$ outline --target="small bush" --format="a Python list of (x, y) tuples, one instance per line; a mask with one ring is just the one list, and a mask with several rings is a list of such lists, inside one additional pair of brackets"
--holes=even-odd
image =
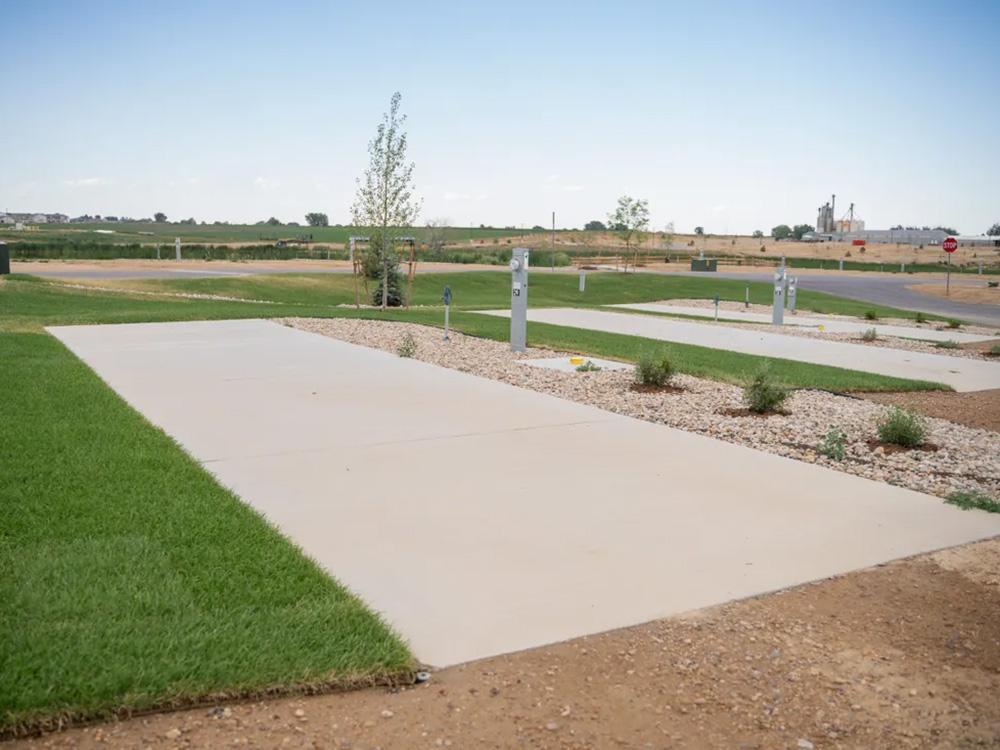
[(403, 337), (397, 348), (397, 353), (399, 357), (406, 358), (412, 358), (415, 356), (417, 349), (417, 343), (411, 333), (407, 332)]
[(1000, 344), (995, 344), (990, 347), (990, 349), (986, 352), (988, 356), (1000, 357)]
[(789, 394), (789, 390), (775, 380), (769, 369), (765, 367), (757, 371), (744, 386), (743, 399), (746, 406), (751, 412), (763, 414), (779, 411)]
[(873, 321), (878, 320), (878, 316), (875, 310), (866, 310), (863, 317), (867, 320)]
[(939, 341), (934, 345), (938, 348), (951, 349), (956, 349), (960, 348), (959, 343), (953, 340)]
[(844, 431), (836, 426), (831, 426), (823, 438), (817, 449), (820, 454), (837, 461), (841, 461), (845, 458), (846, 452), (846, 435)]
[(883, 442), (910, 448), (917, 447), (923, 443), (927, 434), (927, 428), (925, 420), (919, 415), (911, 411), (893, 406), (877, 425), (877, 432), (879, 439)]
[(945, 501), (964, 510), (977, 509), (993, 513), (1000, 513), (1000, 502), (983, 493), (976, 491), (957, 491), (948, 495)]
[(952, 329), (957, 329), (961, 327), (962, 323), (955, 319), (949, 319), (946, 324), (947, 328)]
[(576, 367), (576, 371), (581, 372), (596, 372), (601, 371), (602, 368), (598, 366), (591, 360), (587, 360), (582, 364)]
[(914, 320), (918, 323), (927, 323), (927, 316), (921, 312), (917, 312)]
[(864, 331), (861, 337), (863, 341), (870, 342), (876, 341), (878, 337), (876, 329), (872, 326)]
[(674, 373), (674, 368), (668, 357), (664, 354), (643, 354), (636, 363), (635, 374), (635, 381), (641, 385), (662, 387), (668, 384)]

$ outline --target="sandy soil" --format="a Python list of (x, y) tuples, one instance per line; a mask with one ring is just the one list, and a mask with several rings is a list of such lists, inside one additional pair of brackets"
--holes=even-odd
[(961, 393), (951, 392), (860, 393), (856, 394), (874, 402), (895, 405), (912, 409), (925, 415), (1000, 433), (1000, 389)]
[(961, 302), (980, 304), (989, 304), (1000, 305), (1000, 288), (989, 288), (985, 282), (980, 282), (974, 285), (970, 284), (951, 284), (950, 294), (946, 293), (946, 284), (919, 284), (907, 287), (917, 292)]
[(345, 694), (288, 698), (154, 715), (15, 742), (10, 747), (147, 748), (206, 747), (311, 748), (890, 748), (993, 747), (1000, 745), (1000, 580), (1000, 539), (901, 561), (786, 591), (634, 627), (438, 671), (425, 684), (396, 690), (374, 689)]

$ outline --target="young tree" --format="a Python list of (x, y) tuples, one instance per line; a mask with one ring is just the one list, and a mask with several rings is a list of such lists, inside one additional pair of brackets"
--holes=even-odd
[(378, 253), (378, 260), (382, 271), (381, 288), (381, 305), (384, 310), (389, 302), (390, 273), (397, 274), (398, 261), (393, 246), (400, 228), (410, 227), (419, 213), (420, 203), (414, 198), (412, 176), (414, 164), (406, 161), (407, 135), (401, 130), (406, 117), (398, 112), (402, 95), (397, 91), (391, 98), (389, 112), (384, 114), (382, 122), (378, 125), (375, 138), (368, 143), (369, 163), (363, 177), (357, 180), (358, 189), (352, 209), (353, 222), (357, 226), (368, 227), (372, 235), (378, 234), (378, 247), (371, 247), (372, 252)]
[(161, 212), (156, 212), (154, 215), (154, 221), (157, 223), (165, 223), (167, 220), (167, 215)]
[(617, 206), (614, 212), (609, 214), (608, 221), (609, 228), (617, 234), (625, 243), (626, 248), (625, 259), (625, 270), (627, 273), (627, 260), (630, 249), (635, 245), (634, 269), (637, 264), (638, 245), (649, 224), (649, 217), (648, 202), (643, 199), (634, 199), (627, 195), (619, 198)]
[(275, 217), (271, 216), (266, 222), (267, 225), (274, 226), (281, 226), (281, 221)]
[(700, 226), (696, 226), (694, 229), (694, 233), (699, 236), (703, 236), (705, 232), (704, 227)]
[(329, 226), (329, 220), (326, 213), (314, 212), (305, 214), (305, 219), (308, 225), (312, 227), (325, 227)]
[(994, 223), (986, 232), (987, 236), (1000, 236), (1000, 223)]
[(440, 251), (444, 249), (447, 239), (447, 234), (446, 230), (449, 225), (449, 219), (437, 218), (439, 219), (431, 219), (426, 222), (426, 228), (424, 234), (424, 240), (431, 251)]
[(760, 230), (754, 230), (753, 234), (752, 232), (752, 237), (756, 239), (761, 239), (764, 237), (764, 233)]

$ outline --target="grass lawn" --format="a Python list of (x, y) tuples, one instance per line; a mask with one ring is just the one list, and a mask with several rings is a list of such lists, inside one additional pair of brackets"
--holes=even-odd
[(413, 667), (408, 649), (379, 619), (254, 512), (221, 486), (166, 435), (149, 424), (55, 339), (45, 333), (0, 332), (0, 373), (6, 389), (0, 420), (0, 453), (4, 460), (0, 480), (0, 601), (0, 735), (33, 726), (54, 725), (60, 718), (101, 716), (124, 710), (179, 703), (214, 693), (237, 693), (305, 683), (344, 684), (396, 674)]
[[(724, 300), (744, 301), (745, 289), (749, 284), (752, 303), (771, 305), (774, 286), (769, 282), (749, 282), (719, 278), (601, 272), (588, 273), (585, 293), (578, 292), (578, 276), (574, 273), (534, 270), (530, 280), (530, 305), (594, 307), (613, 304), (690, 298), (711, 299), (717, 294)], [(350, 274), (313, 273), (259, 275), (236, 277), (128, 280), (115, 282), (118, 287), (155, 291), (193, 292), (298, 304), (329, 305), (354, 304), (353, 280)], [(471, 272), (417, 274), (414, 281), (412, 304), (417, 305), (440, 305), (443, 286), (452, 288), (454, 306), (468, 309), (510, 307), (510, 273), (505, 271)], [(796, 297), (798, 310), (858, 316), (874, 310), (879, 317), (914, 318), (918, 313), (801, 289)]]

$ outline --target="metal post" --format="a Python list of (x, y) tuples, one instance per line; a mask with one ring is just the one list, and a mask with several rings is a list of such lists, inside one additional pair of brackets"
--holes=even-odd
[(582, 269), (579, 274), (579, 292), (583, 293), (585, 290), (586, 276), (586, 272)]
[(452, 293), (449, 286), (445, 285), (443, 295), (444, 307), (444, 341), (450, 341), (449, 332), (449, 321), (450, 305), (452, 298)]
[(552, 215), (552, 229), (550, 246), (551, 256), (551, 264), (550, 268), (554, 273), (555, 263), (555, 213), (553, 210)]
[(528, 285), (529, 249), (525, 248), (515, 248), (512, 252), (512, 257), (510, 264), (512, 275), (511, 308), (511, 349), (515, 352), (526, 351), (527, 303)]
[(181, 241), (179, 237), (175, 239), (175, 257), (177, 261), (181, 261)]
[(745, 292), (745, 309), (749, 309), (750, 303), (750, 290), (749, 285), (746, 285)]
[(350, 236), (349, 241), (349, 258), (348, 260), (353, 262), (354, 258), (355, 242), (355, 238)]
[(718, 319), (719, 309), (720, 297), (719, 295), (715, 295), (714, 300), (715, 310), (714, 319), (717, 323)]
[(982, 275), (983, 271), (983, 265), (981, 261), (978, 264), (978, 275)]
[(161, 260), (161, 253), (160, 246), (158, 243), (156, 246), (156, 258), (157, 260)]
[(950, 260), (951, 256), (951, 253), (947, 253), (947, 261), (946, 284), (946, 296), (950, 296), (950, 268), (951, 264)]
[(844, 261), (845, 260), (841, 259), (839, 261), (839, 270), (842, 271), (844, 270)]
[(796, 308), (797, 282), (797, 277), (791, 277), (788, 282), (788, 294), (787, 292), (788, 309), (794, 313)]
[(774, 271), (774, 293), (772, 316), (772, 324), (777, 325), (782, 325), (783, 321), (785, 285), (785, 270), (783, 266)]
[(906, 263), (902, 262), (900, 264), (900, 272), (903, 273), (905, 272), (905, 264)]
[(10, 260), (9, 251), (6, 242), (0, 242), (0, 275), (5, 275), (10, 274)]

